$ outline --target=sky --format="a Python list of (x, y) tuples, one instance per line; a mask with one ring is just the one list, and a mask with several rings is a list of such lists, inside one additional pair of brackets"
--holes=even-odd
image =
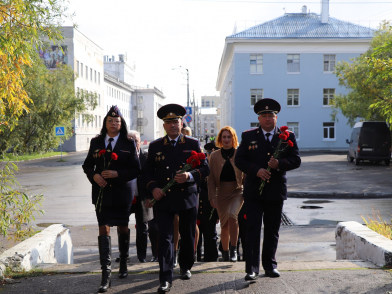
[[(215, 88), (219, 66), (225, 43), (225, 38), (233, 33), (234, 26), (239, 31), (281, 16), (285, 13), (299, 13), (305, 4), (308, 11), (320, 14), (320, 0), (288, 0), (284, 1), (262, 0), (109, 0), (69, 0), (69, 12), (75, 13), (74, 21), (78, 30), (103, 49), (104, 55), (115, 56), (126, 53), (130, 64), (136, 66), (134, 85), (142, 87), (155, 87), (163, 91), (167, 103), (178, 103), (186, 106), (187, 96), (187, 68), (189, 73), (189, 89), (191, 101), (194, 95), (200, 106), (201, 96), (210, 95), (219, 95)], [(329, 7), (330, 16), (341, 20), (348, 21), (368, 27), (376, 28), (381, 21), (392, 19), (392, 1), (382, 0), (331, 0)], [(64, 25), (71, 25), (70, 21), (66, 20)]]

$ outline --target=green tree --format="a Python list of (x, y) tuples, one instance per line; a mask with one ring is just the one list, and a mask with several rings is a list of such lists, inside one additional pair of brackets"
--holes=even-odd
[(0, 223), (0, 232), (3, 236), (7, 236), (11, 239), (18, 241), (22, 240), (32, 235), (34, 232), (32, 228), (26, 225), (34, 219), (36, 214), (40, 215), (45, 212), (39, 208), (42, 204), (43, 199), (43, 195), (28, 196), (19, 185), (15, 177), (15, 173), (19, 170), (15, 164), (9, 162), (4, 165), (0, 163), (0, 216), (1, 214)]
[[(43, 153), (59, 145), (59, 138), (54, 137), (53, 130), (55, 125), (65, 125), (67, 130), (65, 140), (74, 134), (72, 134), (73, 121), (76, 114), (83, 113), (96, 108), (97, 104), (97, 94), (82, 91), (75, 93), (74, 85), (76, 77), (74, 72), (70, 66), (66, 65), (61, 65), (58, 69), (52, 70), (48, 70), (36, 54), (33, 59), (35, 60), (35, 66), (26, 69), (26, 77), (24, 81), (24, 88), (31, 100), (31, 103), (27, 104), (31, 111), (20, 116), (18, 125), (12, 130), (7, 130), (0, 135), (0, 153), (12, 148), (16, 152), (28, 153), (35, 152)], [(93, 120), (91, 115), (85, 113), (84, 118), (89, 121)]]
[(335, 120), (339, 110), (347, 118), (350, 126), (353, 126), (358, 119), (365, 121), (386, 121), (392, 124), (392, 97), (391, 93), (392, 77), (391, 64), (392, 46), (392, 30), (389, 22), (384, 22), (375, 33), (368, 50), (359, 57), (351, 59), (350, 62), (344, 61), (337, 64), (335, 73), (339, 80), (339, 84), (350, 90), (348, 94), (344, 95), (337, 95), (332, 101), (332, 119)]
[(59, 41), (63, 39), (60, 29), (62, 20), (66, 15), (66, 0), (2, 0), (0, 3), (0, 133), (7, 129), (12, 129), (17, 123), (19, 117), (29, 110), (27, 104), (31, 104), (31, 100), (23, 86), (23, 79), (25, 76), (25, 68), (32, 65), (32, 61), (31, 56), (35, 54), (37, 48), (45, 46), (44, 38), (53, 41)]

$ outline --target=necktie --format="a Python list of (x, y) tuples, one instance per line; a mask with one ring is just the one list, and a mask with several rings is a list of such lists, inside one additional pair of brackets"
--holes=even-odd
[(267, 140), (267, 146), (270, 147), (270, 141), (269, 137), (271, 136), (271, 133), (266, 133), (265, 135), (267, 138), (266, 142)]
[(172, 146), (174, 147), (176, 143), (176, 140), (172, 140), (170, 141)]
[(109, 138), (109, 143), (107, 147), (107, 151), (108, 150), (112, 151), (112, 144), (111, 143), (114, 139), (113, 138)]

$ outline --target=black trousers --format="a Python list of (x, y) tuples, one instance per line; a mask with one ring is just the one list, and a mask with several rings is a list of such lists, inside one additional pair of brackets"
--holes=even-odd
[(217, 240), (216, 222), (218, 218), (218, 216), (215, 209), (210, 221), (210, 213), (204, 213), (201, 223), (199, 227), (199, 240), (200, 248), (203, 241), (204, 241), (204, 262), (210, 262), (217, 261), (218, 257)]
[(136, 241), (137, 255), (138, 259), (146, 259), (146, 253), (148, 241), (147, 239), (148, 237), (148, 229), (147, 222), (143, 222), (143, 215), (142, 211), (141, 213), (136, 212), (135, 214), (136, 226)]
[(194, 246), (196, 229), (197, 207), (194, 207), (189, 209), (177, 211), (169, 211), (157, 210), (157, 218), (159, 235), (158, 238), (158, 258), (160, 269), (159, 278), (161, 283), (166, 281), (172, 284), (173, 275), (174, 253), (173, 224), (175, 214), (179, 214), (179, 231), (181, 238), (181, 248), (179, 252), (178, 263), (179, 261), (180, 268), (190, 270), (194, 263)]
[(244, 201), (245, 208), (245, 212), (247, 216), (246, 251), (245, 250), (246, 258), (246, 272), (250, 273), (254, 272), (259, 274), (260, 258), (260, 244), (262, 223), (264, 220), (264, 233), (262, 253), (262, 265), (265, 270), (271, 270), (277, 268), (277, 263), (275, 259), (275, 256), (278, 244), (279, 234), (279, 230), (281, 222), (281, 217), (283, 205), (283, 201), (263, 202), (248, 199)]

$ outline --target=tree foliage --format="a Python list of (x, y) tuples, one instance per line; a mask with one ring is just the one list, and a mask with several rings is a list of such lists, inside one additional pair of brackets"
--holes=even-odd
[(337, 64), (335, 72), (339, 80), (339, 84), (351, 90), (347, 95), (337, 95), (332, 102), (332, 118), (335, 119), (339, 111), (348, 118), (348, 122), (352, 127), (358, 119), (365, 121), (386, 121), (392, 124), (392, 94), (391, 90), (392, 84), (392, 63), (391, 59), (392, 53), (392, 29), (389, 22), (385, 22), (380, 25), (379, 29), (375, 34), (367, 51), (359, 57), (351, 59), (350, 62), (344, 61)]
[(25, 76), (24, 66), (32, 66), (32, 61), (31, 57), (38, 48), (45, 47), (43, 39), (48, 39), (51, 41), (58, 41), (63, 39), (60, 29), (62, 19), (66, 14), (66, 9), (65, 0), (2, 0), (0, 3), (0, 134), (7, 128), (12, 129), (17, 123), (19, 117), (25, 112), (29, 110), (26, 104), (31, 104), (31, 100), (23, 86), (23, 79)]
[[(65, 139), (68, 139), (72, 134), (73, 121), (76, 114), (88, 112), (97, 106), (97, 95), (93, 93), (89, 93), (82, 91), (75, 93), (74, 83), (76, 77), (74, 72), (70, 66), (66, 65), (60, 65), (56, 70), (48, 70), (36, 54), (33, 58), (35, 66), (26, 68), (26, 77), (23, 81), (25, 90), (31, 100), (27, 105), (31, 111), (23, 113), (19, 118), (18, 125), (12, 130), (9, 129), (0, 134), (0, 152), (4, 152), (10, 148), (16, 153), (46, 152), (50, 149), (58, 147), (60, 139), (55, 137), (53, 133), (54, 126), (59, 125), (64, 125), (67, 130)], [(83, 116), (87, 120), (92, 120), (92, 116), (87, 114)]]
[(13, 163), (9, 162), (0, 167), (0, 216), (1, 214), (0, 223), (0, 234), (7, 236), (17, 241), (23, 240), (33, 234), (34, 232), (32, 228), (25, 225), (35, 219), (36, 214), (40, 215), (45, 212), (39, 208), (42, 204), (43, 199), (43, 195), (28, 196), (25, 192), (24, 193), (15, 178), (15, 174), (18, 170), (17, 166)]

